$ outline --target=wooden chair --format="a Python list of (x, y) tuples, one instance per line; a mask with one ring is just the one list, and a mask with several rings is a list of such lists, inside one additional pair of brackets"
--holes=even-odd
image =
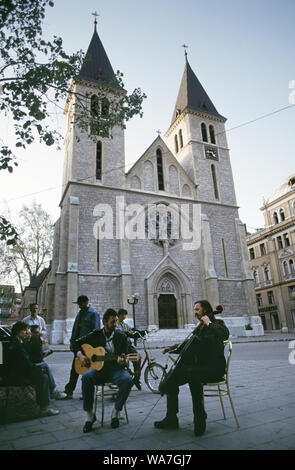
[[(106, 397), (110, 396), (114, 398), (120, 389), (114, 384), (109, 382), (101, 385), (96, 385), (95, 390), (95, 402), (94, 413), (96, 414), (98, 398), (101, 397), (101, 425), (103, 428), (104, 419), (105, 397)], [(127, 409), (126, 403), (125, 401), (124, 408), (127, 423), (129, 423)]]
[(225, 420), (226, 416), (223, 401), (223, 396), (228, 396), (231, 406), (234, 417), (238, 428), (240, 427), (234, 406), (230, 391), (229, 382), (229, 367), (231, 358), (232, 350), (232, 345), (231, 341), (227, 340), (228, 341), (224, 341), (224, 345), (229, 348), (228, 349), (225, 374), (225, 379), (221, 381), (209, 383), (205, 383), (203, 386), (203, 400), (205, 403), (205, 397), (219, 397), (223, 414)]

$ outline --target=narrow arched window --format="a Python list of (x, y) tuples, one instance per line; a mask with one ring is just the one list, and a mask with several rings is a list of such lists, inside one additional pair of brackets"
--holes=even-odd
[(177, 135), (175, 135), (175, 150), (177, 154), (179, 150), (178, 139)]
[(293, 274), (295, 274), (294, 265), (294, 261), (291, 259), (290, 258), (289, 263), (290, 273)]
[(157, 157), (157, 164), (158, 182), (158, 189), (160, 190), (164, 190), (164, 181), (163, 166), (163, 162), (162, 153), (160, 149), (157, 149), (156, 155)]
[(285, 220), (285, 216), (283, 208), (282, 210), (281, 208), (279, 212), (281, 221), (284, 221)]
[(209, 128), (210, 139), (211, 143), (216, 144), (215, 135), (215, 133), (213, 125), (210, 125)]
[(213, 165), (211, 165), (211, 171), (213, 183), (214, 193), (215, 199), (219, 199), (219, 195), (217, 181), (215, 166)]
[(179, 140), (180, 148), (183, 148), (183, 138), (182, 131), (180, 128), (179, 135)]
[(201, 126), (202, 139), (204, 142), (208, 142), (207, 129), (205, 123), (202, 123)]
[(109, 107), (110, 105), (108, 100), (105, 96), (102, 100), (101, 105), (101, 117), (103, 118), (107, 118), (109, 115)]
[(91, 109), (90, 107), (91, 115), (92, 119), (90, 125), (90, 130), (91, 134), (98, 134), (98, 127), (99, 107), (99, 103), (98, 96), (96, 95), (92, 95), (91, 98)]
[(102, 145), (101, 141), (98, 141), (96, 145), (96, 178), (97, 180), (101, 180), (102, 176)]
[(264, 269), (265, 281), (270, 281), (270, 275), (269, 268), (267, 265)]
[(274, 223), (277, 224), (279, 223), (277, 212), (274, 212), (273, 215)]
[(288, 264), (287, 261), (284, 261), (283, 264), (283, 272), (285, 276), (288, 276), (289, 272), (288, 268)]
[(258, 284), (259, 282), (258, 274), (256, 270), (253, 271), (253, 276), (255, 284)]

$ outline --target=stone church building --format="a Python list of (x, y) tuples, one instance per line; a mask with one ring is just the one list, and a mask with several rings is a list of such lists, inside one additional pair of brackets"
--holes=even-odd
[[(50, 340), (53, 344), (68, 343), (77, 308), (73, 303), (80, 294), (88, 295), (91, 305), (101, 314), (108, 308), (126, 308), (132, 319), (132, 306), (127, 302), (136, 292), (140, 297), (135, 307), (136, 327), (157, 331), (186, 330), (193, 325), (193, 302), (199, 299), (208, 299), (214, 308), (220, 303), (224, 310), (222, 315), (233, 335), (245, 335), (245, 325), (251, 324), (255, 334), (264, 334), (257, 311), (253, 279), (250, 268), (245, 237), (245, 228), (239, 217), (225, 128), (226, 120), (217, 110), (191, 68), (186, 55), (184, 71), (170, 125), (164, 140), (158, 136), (129, 171), (125, 173), (124, 131), (120, 126), (112, 128), (112, 137), (98, 135), (94, 137), (77, 126), (75, 111), (76, 97), (71, 95), (66, 106), (68, 121), (64, 147), (63, 191), (60, 204), (61, 214), (55, 226), (54, 247), (51, 268), (40, 294), (46, 304), (46, 315)], [(87, 53), (88, 59), (81, 68), (79, 82), (73, 84), (76, 93), (89, 94), (89, 105), (101, 106), (97, 76), (103, 76), (107, 85), (113, 80), (114, 71), (95, 28)], [(114, 94), (125, 90), (114, 89)]]

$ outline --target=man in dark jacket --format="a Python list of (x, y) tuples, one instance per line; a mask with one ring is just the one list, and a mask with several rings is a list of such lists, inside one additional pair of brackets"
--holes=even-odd
[(59, 414), (58, 410), (49, 407), (50, 403), (50, 394), (48, 376), (43, 368), (36, 365), (31, 361), (27, 344), (31, 335), (30, 327), (26, 323), (19, 321), (12, 326), (11, 334), (12, 333), (11, 341), (9, 347), (9, 361), (8, 384), (14, 386), (19, 386), (34, 385), (36, 392), (36, 398), (37, 402), (40, 406), (41, 412), (41, 416), (51, 416)]
[(204, 408), (202, 384), (208, 382), (220, 381), (225, 372), (226, 363), (224, 355), (224, 346), (223, 341), (227, 340), (229, 336), (229, 331), (223, 321), (215, 318), (215, 313), (221, 313), (223, 307), (219, 306), (217, 312), (213, 312), (212, 308), (209, 302), (204, 299), (195, 303), (194, 308), (195, 317), (201, 322), (190, 337), (180, 345), (164, 348), (163, 353), (171, 352), (180, 354), (177, 364), (171, 377), (161, 389), (161, 393), (167, 395), (167, 410), (166, 417), (161, 421), (157, 421), (153, 424), (156, 428), (169, 429), (178, 429), (178, 402), (179, 386), (188, 383), (190, 388), (193, 403), (194, 423), (194, 431), (196, 436), (200, 436), (205, 432), (207, 415)]
[[(70, 341), (70, 348), (73, 352), (73, 347), (74, 341), (81, 337), (86, 335), (92, 331), (96, 329), (101, 329), (101, 324), (100, 317), (98, 313), (94, 308), (89, 305), (89, 300), (87, 296), (83, 295), (78, 297), (77, 302), (73, 302), (78, 304), (80, 310), (77, 315), (73, 326)], [(65, 386), (66, 399), (73, 399), (73, 392), (77, 384), (78, 379), (79, 375), (75, 372), (75, 358), (74, 356), (71, 369), (69, 382)]]
[(115, 355), (114, 359), (105, 362), (101, 370), (90, 369), (82, 375), (82, 381), (83, 408), (86, 413), (86, 421), (82, 431), (86, 433), (92, 431), (92, 426), (96, 419), (96, 417), (93, 412), (94, 394), (95, 386), (107, 382), (112, 382), (119, 387), (112, 416), (111, 427), (115, 428), (119, 426), (119, 413), (127, 399), (133, 384), (132, 376), (124, 369), (126, 362), (124, 356), (127, 354), (128, 348), (127, 336), (115, 328), (118, 321), (117, 312), (108, 308), (103, 317), (103, 328), (95, 330), (89, 334), (75, 341), (74, 346), (74, 351), (82, 366), (89, 366), (89, 360), (84, 353), (82, 345), (87, 344), (95, 348), (102, 346), (108, 354)]

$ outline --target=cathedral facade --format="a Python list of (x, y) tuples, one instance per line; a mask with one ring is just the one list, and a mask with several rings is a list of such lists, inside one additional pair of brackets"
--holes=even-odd
[[(77, 125), (75, 117), (75, 96), (71, 95), (67, 104), (68, 125), (65, 137), (65, 149), (61, 214), (56, 224), (52, 264), (47, 285), (47, 319), (51, 343), (68, 343), (77, 309), (73, 303), (81, 293), (87, 296), (101, 315), (108, 308), (126, 308), (132, 318), (132, 302), (134, 297), (139, 298), (135, 308), (136, 327), (157, 330), (186, 329), (193, 324), (193, 302), (199, 299), (208, 299), (214, 308), (220, 303), (223, 307), (223, 317), (233, 334), (244, 335), (245, 325), (250, 323), (257, 334), (261, 334), (261, 324), (258, 316), (253, 277), (249, 265), (244, 225), (239, 218), (225, 128), (225, 118), (219, 114), (191, 68), (186, 55), (185, 67), (170, 126), (165, 136), (166, 143), (159, 135), (128, 172), (125, 173), (124, 130), (117, 126), (113, 128), (111, 137), (98, 135), (94, 137)], [(87, 55), (89, 59), (82, 66), (79, 82), (73, 84), (76, 92), (89, 95), (89, 106), (99, 102), (98, 73), (110, 81), (115, 74), (95, 28)]]

